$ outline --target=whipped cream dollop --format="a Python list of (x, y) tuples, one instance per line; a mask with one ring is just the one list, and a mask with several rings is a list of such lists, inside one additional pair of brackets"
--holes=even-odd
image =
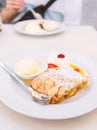
[(60, 68), (65, 68), (63, 67), (69, 66), (70, 63), (69, 58), (66, 54), (59, 53), (61, 54), (51, 54), (47, 59), (47, 63), (50, 64), (48, 63), (54, 64)]

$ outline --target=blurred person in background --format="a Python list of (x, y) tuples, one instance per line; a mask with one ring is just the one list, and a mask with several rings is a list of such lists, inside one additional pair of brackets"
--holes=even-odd
[(82, 8), (81, 9), (82, 3), (82, 1), (80, 0), (6, 0), (6, 3), (7, 5), (5, 9), (4, 8), (2, 12), (3, 22), (6, 23), (15, 23), (24, 20), (33, 19), (34, 17), (28, 7), (28, 5), (32, 8), (37, 12), (41, 14), (43, 18), (47, 19), (54, 20), (61, 22), (64, 22), (65, 25), (78, 25), (80, 24)]

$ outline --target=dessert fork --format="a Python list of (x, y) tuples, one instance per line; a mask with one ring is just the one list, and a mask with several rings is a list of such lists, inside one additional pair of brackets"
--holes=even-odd
[(22, 80), (12, 71), (9, 67), (0, 61), (0, 65), (3, 70), (4, 70), (12, 77), (17, 81), (24, 87), (28, 89), (31, 93), (33, 100), (39, 103), (44, 104), (49, 104), (50, 103), (50, 99), (48, 98), (49, 97), (43, 94), (37, 93), (37, 92), (32, 89), (34, 88), (32, 88)]
[(32, 9), (30, 5), (27, 5), (28, 8), (34, 16), (38, 21), (38, 26), (39, 24), (40, 28), (46, 31), (49, 31), (44, 27), (43, 23), (43, 19), (41, 15), (39, 13), (35, 12), (33, 8)]
[(35, 10), (31, 8), (30, 5), (27, 5), (28, 9), (29, 9), (36, 19), (42, 19), (42, 16), (38, 13), (34, 11)]

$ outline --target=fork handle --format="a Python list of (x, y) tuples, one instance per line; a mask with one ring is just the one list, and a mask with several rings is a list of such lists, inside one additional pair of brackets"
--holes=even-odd
[[(30, 86), (27, 84), (16, 75), (9, 67), (4, 64), (5, 63), (0, 62), (0, 65), (3, 69), (4, 70), (12, 77), (16, 80), (22, 85), (26, 88), (28, 89)], [(32, 88), (32, 90), (33, 90), (33, 89)]]

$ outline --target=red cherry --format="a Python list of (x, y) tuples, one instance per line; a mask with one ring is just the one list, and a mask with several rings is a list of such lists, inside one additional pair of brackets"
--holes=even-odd
[(56, 56), (59, 58), (65, 58), (65, 55), (64, 54), (60, 54)]

